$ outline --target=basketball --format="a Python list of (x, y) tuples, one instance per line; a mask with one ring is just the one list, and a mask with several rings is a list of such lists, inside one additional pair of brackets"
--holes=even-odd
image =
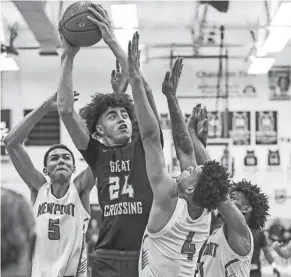
[(74, 45), (79, 46), (86, 47), (94, 45), (102, 39), (102, 35), (99, 27), (86, 18), (88, 15), (92, 15), (87, 8), (93, 4), (88, 1), (78, 1), (68, 7), (64, 13), (62, 18), (60, 22), (60, 27), (64, 36), (68, 41)]

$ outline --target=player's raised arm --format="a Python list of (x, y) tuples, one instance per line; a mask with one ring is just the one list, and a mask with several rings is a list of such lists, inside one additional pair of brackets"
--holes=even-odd
[(132, 54), (133, 48), (136, 47), (137, 41), (137, 33), (134, 34), (132, 42), (129, 42), (128, 51), (129, 80), (132, 87), (133, 97), (135, 102), (136, 114), (145, 153), (147, 172), (154, 196), (154, 202), (162, 202), (171, 198), (168, 196), (174, 195), (177, 190), (175, 185), (166, 169), (162, 147), (160, 141), (160, 131), (158, 122), (150, 105), (146, 95), (142, 80), (136, 69), (137, 60)]
[(114, 32), (111, 20), (106, 10), (100, 5), (92, 4), (92, 6), (88, 7), (88, 9), (92, 14), (92, 16), (88, 16), (88, 20), (89, 20), (100, 28), (101, 33), (104, 41), (107, 44), (118, 60), (123, 70), (127, 75), (128, 72), (127, 55), (126, 53), (119, 44), (114, 33)]
[(192, 166), (197, 166), (193, 145), (190, 137), (180, 108), (176, 97), (176, 93), (177, 89), (183, 66), (182, 61), (184, 60), (180, 57), (176, 60), (171, 72), (168, 71), (165, 76), (162, 87), (162, 90), (167, 99), (170, 114), (172, 130), (173, 139), (177, 155), (180, 165), (182, 171)]
[(35, 109), (27, 115), (13, 128), (11, 130), (5, 138), (4, 141), (7, 151), (15, 168), (23, 180), (28, 186), (32, 190), (37, 191), (42, 185), (46, 183), (46, 179), (41, 172), (38, 171), (34, 166), (29, 156), (23, 146), (23, 142), (38, 121), (46, 114), (51, 110), (56, 109), (56, 99), (57, 95), (55, 93), (50, 97), (43, 103), (39, 107)]
[[(127, 75), (128, 73), (128, 66), (127, 55), (121, 47), (118, 42), (115, 36), (113, 28), (112, 23), (106, 10), (100, 5), (93, 5), (87, 9), (93, 14), (87, 18), (91, 21), (91, 22), (95, 24), (100, 28), (104, 42), (107, 44), (114, 54), (118, 61), (121, 65), (123, 73)], [(136, 65), (139, 74), (143, 82), (146, 94), (151, 107), (153, 110), (155, 115), (159, 123), (159, 118), (157, 110), (150, 86), (146, 81), (140, 69), (140, 60), (138, 57), (138, 62)], [(140, 51), (137, 52), (133, 51), (134, 56), (140, 55)], [(139, 40), (139, 36), (137, 33), (137, 50), (138, 48)]]
[[(238, 208), (231, 200), (228, 195), (220, 204), (218, 208), (220, 212), (227, 224), (227, 228), (232, 236), (236, 237), (237, 239), (241, 239), (247, 242), (246, 244), (241, 244), (241, 247), (246, 249), (238, 249), (238, 252), (247, 253), (249, 252), (249, 248), (245, 246), (250, 246), (249, 232), (247, 224), (244, 216)], [(198, 104), (193, 110), (188, 122), (188, 127), (195, 150), (196, 156), (200, 164), (210, 163), (210, 157), (201, 141), (199, 140), (197, 132), (197, 125), (203, 123), (207, 116), (207, 113), (203, 115), (200, 104)], [(205, 185), (208, 185), (206, 181)], [(219, 178), (219, 176), (216, 177)]]
[(134, 46), (132, 54), (134, 58), (137, 62), (135, 66), (138, 73), (142, 80), (144, 87), (148, 100), (158, 122), (160, 122), (159, 117), (153, 95), (152, 90), (150, 86), (146, 80), (140, 66), (140, 53), (141, 51), (139, 49), (139, 35), (140, 34), (136, 33), (136, 45)]
[(95, 184), (96, 180), (96, 179), (93, 175), (93, 173), (90, 167), (85, 168), (82, 172), (78, 174), (74, 180), (74, 183), (80, 196), (81, 201), (84, 207), (89, 214), (90, 214), (90, 200), (89, 202), (90, 193)]
[(68, 42), (60, 32), (61, 39), (63, 44), (64, 50), (62, 57), (62, 65), (60, 83), (59, 82), (57, 101), (59, 114), (67, 129), (75, 145), (79, 150), (86, 150), (90, 139), (89, 132), (84, 122), (77, 112), (74, 109), (74, 101), (73, 86), (72, 75), (74, 59), (80, 47), (74, 46)]

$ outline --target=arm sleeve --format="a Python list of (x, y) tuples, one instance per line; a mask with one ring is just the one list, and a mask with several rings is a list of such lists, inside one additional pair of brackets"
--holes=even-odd
[(266, 236), (264, 232), (262, 231), (261, 230), (260, 239), (260, 243), (262, 248), (265, 247), (269, 246), (268, 245)]

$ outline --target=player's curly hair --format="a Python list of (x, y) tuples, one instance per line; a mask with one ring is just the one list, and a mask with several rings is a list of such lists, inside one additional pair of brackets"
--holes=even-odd
[(91, 134), (95, 132), (95, 128), (98, 121), (101, 115), (105, 112), (108, 107), (121, 107), (125, 108), (132, 122), (135, 118), (133, 101), (129, 95), (124, 93), (110, 93), (106, 94), (100, 93), (96, 93), (88, 104), (80, 110), (80, 116), (84, 119), (88, 129)]
[(202, 171), (199, 177), (195, 188), (195, 192), (193, 194), (193, 200), (195, 204), (210, 211), (218, 208), (221, 203), (226, 200), (228, 193), (230, 185), (229, 174), (227, 171), (227, 169), (218, 162), (214, 160), (215, 161), (210, 161), (204, 164)]
[(249, 227), (254, 230), (258, 230), (263, 228), (267, 219), (269, 209), (269, 203), (267, 195), (262, 192), (260, 187), (256, 185), (252, 184), (245, 179), (241, 180), (243, 181), (233, 183), (230, 189), (230, 193), (235, 191), (243, 193), (248, 201), (252, 209), (249, 221)]

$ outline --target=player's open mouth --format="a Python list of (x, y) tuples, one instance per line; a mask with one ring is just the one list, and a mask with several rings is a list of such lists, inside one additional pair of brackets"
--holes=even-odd
[(127, 125), (125, 124), (121, 124), (119, 127), (120, 131), (121, 130), (127, 129)]

